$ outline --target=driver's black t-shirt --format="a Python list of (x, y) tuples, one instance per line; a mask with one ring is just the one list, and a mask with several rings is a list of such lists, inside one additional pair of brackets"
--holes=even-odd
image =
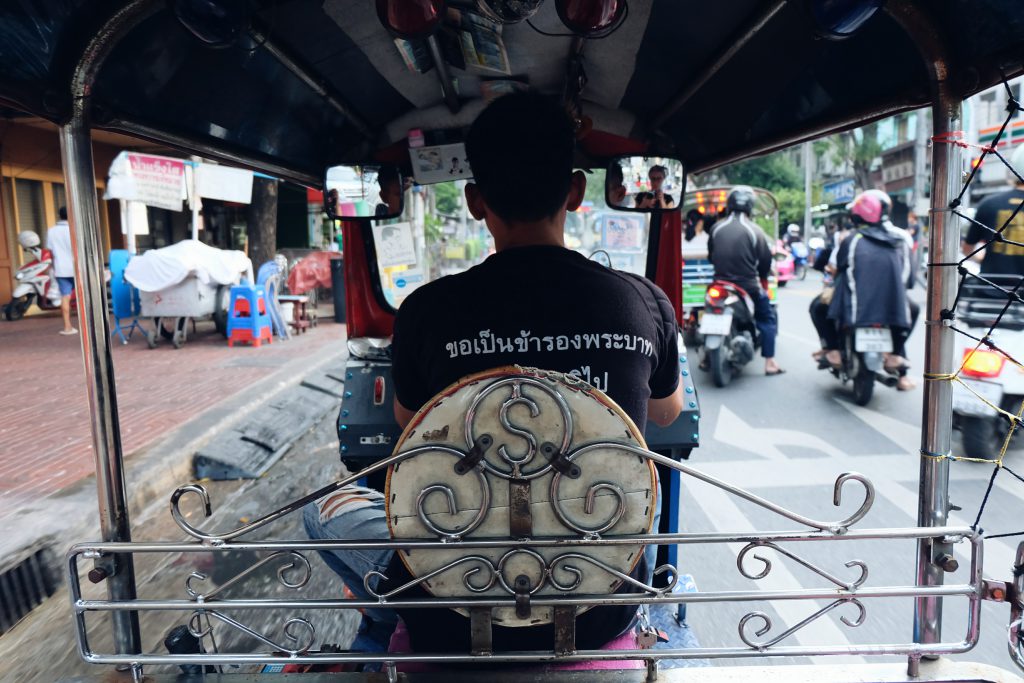
[(678, 328), (670, 301), (660, 289), (645, 278), (605, 267), (561, 246), (532, 246), (502, 250), (466, 272), (442, 278), (419, 289), (403, 301), (395, 322), (392, 350), (395, 388), (399, 402), (408, 409), (417, 410), (441, 390), (465, 375), (505, 365), (517, 364), (575, 375), (608, 394), (643, 429), (646, 423), (648, 398), (665, 398), (674, 392), (679, 381)]
[[(426, 285), (405, 299), (397, 315), (392, 351), (395, 392), (401, 405), (414, 411), (447, 386), (466, 375), (511, 363), (574, 374), (609, 394), (642, 430), (646, 424), (647, 400), (672, 395), (679, 382), (677, 325), (671, 304), (663, 292), (645, 278), (607, 268), (563, 247), (535, 246), (503, 250), (472, 269)], [(469, 620), (450, 610), (398, 610), (408, 627), (413, 648), (417, 652), (465, 651), (469, 646)], [(598, 648), (627, 629), (636, 611), (633, 606), (605, 606), (589, 610), (577, 619), (577, 645), (585, 649)], [(554, 638), (551, 625), (532, 627), (494, 627), (494, 649), (550, 649)], [(389, 580), (377, 590), (393, 589), (412, 579), (396, 554), (386, 572)], [(402, 597), (426, 596), (418, 585)], [(634, 568), (633, 577), (643, 577), (643, 560)], [(618, 592), (632, 592), (626, 585)]]
[[(1024, 208), (1014, 215), (1015, 211), (1024, 199), (1024, 190), (1016, 189), (991, 195), (978, 205), (974, 219), (997, 232), (1009, 220), (1009, 224), (1002, 233), (1003, 238), (1024, 245)], [(993, 242), (986, 249), (981, 266), (981, 272), (987, 274), (1024, 275), (1024, 247), (1004, 242)], [(994, 234), (978, 225), (972, 224), (964, 240), (969, 245), (977, 245), (992, 238)]]

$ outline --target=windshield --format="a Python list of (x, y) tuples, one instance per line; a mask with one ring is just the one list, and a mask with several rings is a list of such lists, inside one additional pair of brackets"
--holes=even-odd
[[(483, 222), (475, 220), (466, 210), (464, 198), (465, 180), (413, 187), (406, 195), (404, 215), (394, 220), (373, 222), (373, 233), (382, 290), (388, 303), (396, 309), (419, 286), (444, 276), (462, 272), (480, 263), (495, 251), (493, 239)], [(610, 267), (642, 275), (645, 271), (650, 214), (612, 211), (603, 200), (603, 170), (588, 176), (587, 198), (578, 211), (568, 213), (565, 225), (565, 244), (569, 248)]]

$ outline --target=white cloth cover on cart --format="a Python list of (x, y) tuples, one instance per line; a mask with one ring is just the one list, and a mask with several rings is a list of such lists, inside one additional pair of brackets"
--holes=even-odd
[(125, 279), (142, 292), (154, 292), (170, 288), (191, 276), (208, 285), (229, 285), (238, 283), (243, 274), (250, 282), (254, 282), (252, 262), (244, 252), (233, 250), (221, 250), (196, 240), (186, 240), (167, 247), (150, 250), (130, 260), (124, 272)]

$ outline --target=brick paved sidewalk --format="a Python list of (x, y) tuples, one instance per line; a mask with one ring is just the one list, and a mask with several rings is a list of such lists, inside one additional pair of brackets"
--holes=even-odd
[[(60, 336), (60, 317), (32, 317), (16, 322), (0, 322), (0, 520), (22, 500), (53, 494), (94, 473), (80, 337)], [(254, 382), (279, 374), (283, 377), (302, 371), (302, 358), (313, 362), (344, 343), (345, 327), (326, 320), (306, 334), (259, 348), (245, 346), (230, 348), (209, 322), (199, 322), (197, 332), (180, 351), (165, 342), (151, 351), (138, 331), (126, 347), (116, 340), (113, 353), (124, 454), (128, 460), (168, 431), (178, 427), (222, 401), (245, 391)]]

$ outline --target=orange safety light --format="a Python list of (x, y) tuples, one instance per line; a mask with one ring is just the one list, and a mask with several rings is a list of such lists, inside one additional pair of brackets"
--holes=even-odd
[(702, 214), (706, 214), (706, 207), (700, 204), (697, 208), (698, 212)]
[(972, 170), (977, 168), (982, 165), (982, 161), (981, 157), (973, 157), (970, 162), (970, 166)]
[(965, 349), (964, 354), (962, 372), (967, 376), (982, 378), (991, 378), (998, 377), (1001, 372), (1005, 362), (1005, 357), (1000, 353), (989, 350), (983, 350)]

